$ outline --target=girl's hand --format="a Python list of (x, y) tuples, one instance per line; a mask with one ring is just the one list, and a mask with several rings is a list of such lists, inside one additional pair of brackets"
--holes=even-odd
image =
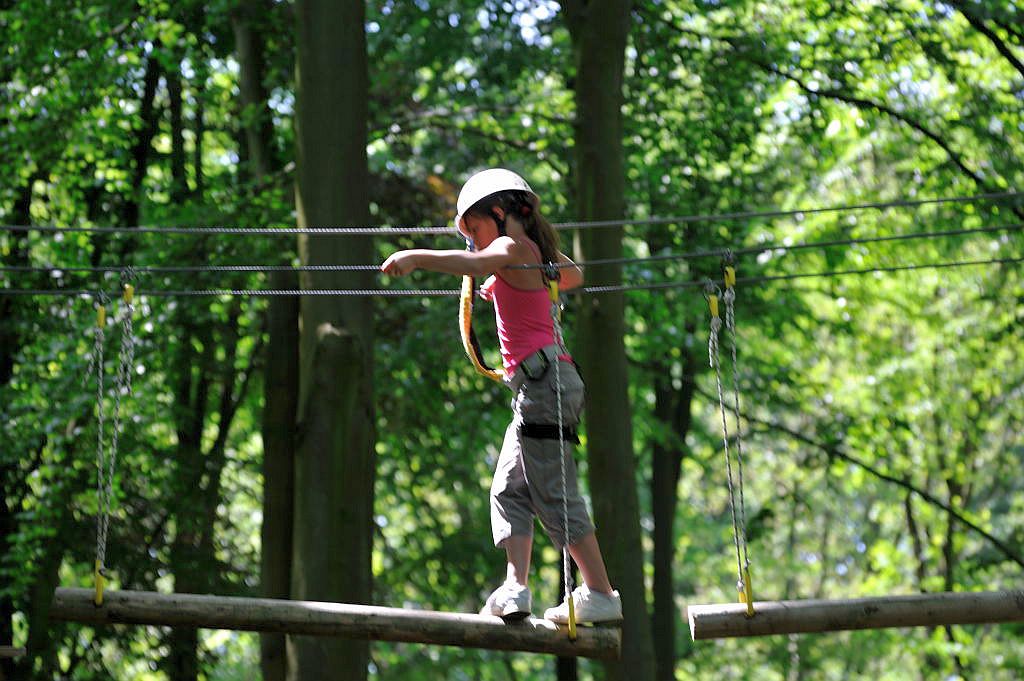
[(493, 289), (496, 283), (496, 279), (495, 275), (491, 275), (480, 287), (480, 297), (486, 301), (493, 301)]
[(416, 261), (416, 254), (412, 251), (401, 251), (391, 254), (380, 267), (381, 271), (390, 276), (403, 276), (410, 273), (420, 267)]

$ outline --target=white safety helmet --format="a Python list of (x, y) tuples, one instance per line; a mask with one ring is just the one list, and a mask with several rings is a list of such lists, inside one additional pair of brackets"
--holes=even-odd
[(461, 228), (462, 217), (471, 207), (484, 198), (506, 190), (521, 190), (530, 194), (536, 207), (539, 202), (539, 197), (522, 177), (511, 171), (500, 168), (492, 168), (474, 174), (464, 185), (460, 192), (457, 202), (457, 215), (455, 221), (456, 229)]

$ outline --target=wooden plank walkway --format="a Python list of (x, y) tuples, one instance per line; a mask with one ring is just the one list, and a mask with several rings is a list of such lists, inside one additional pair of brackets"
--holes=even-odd
[(93, 604), (94, 591), (89, 589), (57, 588), (50, 614), (53, 619), (96, 625), (133, 624), (223, 629), (420, 643), (530, 652), (604, 659), (619, 659), (621, 646), (621, 630), (616, 627), (578, 627), (576, 641), (569, 640), (567, 629), (545, 620), (529, 618), (518, 623), (506, 623), (498, 617), (334, 603), (131, 591), (106, 591), (102, 607)]
[(687, 607), (687, 616), (693, 640), (866, 629), (898, 627), (980, 624), (1024, 621), (1024, 591), (931, 593), (883, 597), (834, 600), (807, 600), (772, 602), (755, 602), (753, 618), (746, 617), (745, 604), (695, 605)]

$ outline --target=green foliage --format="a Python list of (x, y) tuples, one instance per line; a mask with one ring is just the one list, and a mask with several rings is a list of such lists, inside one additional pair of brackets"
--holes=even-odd
[[(1018, 584), (1024, 553), (1024, 486), (1020, 480), (1024, 302), (1019, 266), (1011, 264), (741, 283), (736, 298), (747, 505), (755, 597), (772, 599), (1008, 588)], [(861, 3), (645, 0), (634, 7), (625, 88), (628, 217), (703, 215), (973, 194), (1022, 185), (1021, 15), (1013, 3)], [(139, 225), (293, 225), (293, 9), (288, 3), (268, 3), (255, 20), (265, 51), (275, 171), (253, 181), (246, 168), (238, 69), (231, 20), (236, 2), (211, 3), (6, 3), (0, 9), (5, 45), (0, 57), (0, 217), (4, 223), (70, 226), (124, 225), (135, 206)], [(121, 397), (123, 418), (108, 557), (115, 586), (171, 589), (186, 581), (219, 594), (257, 594), (261, 492), (260, 429), (266, 302), (258, 299), (141, 297), (137, 310), (134, 391)], [(575, 219), (571, 190), (575, 67), (557, 3), (545, 2), (372, 2), (366, 19), (372, 83), (370, 137), (374, 222), (389, 225), (449, 223), (459, 183), (475, 168), (500, 164), (524, 172), (555, 220)], [(375, 302), (375, 384), (378, 415), (375, 602), (392, 606), (473, 612), (503, 574), (503, 557), (489, 542), (487, 489), (508, 414), (504, 389), (475, 376), (461, 355), (452, 299), (385, 298)], [(0, 297), (1, 353), (12, 369), (0, 387), (0, 604), (10, 603), (17, 643), (24, 644), (45, 584), (89, 584), (95, 547), (97, 409), (95, 375), (88, 373), (95, 315), (92, 297)], [(630, 292), (626, 323), (643, 527), (652, 527), (649, 483), (653, 446), (677, 446), (682, 457), (675, 527), (675, 603), (734, 600), (735, 566), (714, 378), (707, 369), (707, 305), (693, 288)], [(861, 632), (809, 638), (692, 644), (683, 626), (676, 635), (679, 677), (774, 679), (1016, 678), (1024, 664), (1019, 626)], [(703, 249), (744, 248), (1020, 223), (1020, 201), (979, 201), (926, 207), (803, 213), (779, 218), (684, 221), (627, 228), (625, 252), (640, 257)], [(116, 291), (120, 275), (71, 272), (70, 266), (292, 264), (296, 246), (283, 238), (2, 232), (3, 265), (60, 266), (54, 274), (2, 272), (5, 287)], [(1022, 256), (1020, 227), (1003, 232), (744, 255), (737, 263), (743, 278)], [(53, 626), (48, 659), (38, 662), (37, 678), (165, 678), (166, 635), (148, 629), (94, 630)], [(372, 668), (382, 680), (542, 678), (553, 674), (551, 661), (536, 656), (375, 643)], [(205, 679), (253, 678), (259, 663), (257, 637), (205, 631), (199, 659)], [(623, 279), (638, 284), (718, 278), (718, 257), (626, 264)], [(139, 274), (140, 289), (261, 288), (264, 273)], [(681, 434), (654, 412), (659, 379), (681, 392), (688, 360), (697, 369), (692, 425)], [(539, 610), (557, 599), (558, 557), (542, 538), (535, 548), (534, 598)], [(104, 411), (108, 444), (120, 332), (116, 300), (106, 327)], [(462, 247), (454, 235), (379, 238), (380, 257), (399, 247)], [(182, 82), (183, 131), (174, 129), (169, 81)], [(566, 325), (570, 346), (601, 341), (573, 335), (575, 308), (589, 299), (570, 297)], [(420, 273), (410, 286), (454, 289), (455, 279)], [(156, 75), (151, 120), (144, 118), (147, 73)], [(493, 338), (493, 325), (479, 306), (479, 336)], [(238, 402), (228, 424), (219, 404), (232, 395)], [(600, 666), (581, 662), (582, 678), (600, 677)], [(183, 188), (172, 157), (185, 152)], [(149, 163), (137, 177), (139, 140)]]

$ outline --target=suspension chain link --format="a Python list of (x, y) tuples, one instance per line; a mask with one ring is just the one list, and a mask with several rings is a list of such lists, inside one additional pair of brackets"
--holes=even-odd
[[(569, 535), (568, 502), (565, 441), (563, 426), (562, 388), (560, 367), (561, 361), (557, 355), (554, 362), (556, 389), (556, 405), (560, 468), (562, 489), (563, 523), (564, 534), (563, 539), (563, 571), (564, 579), (563, 586), (569, 614), (568, 633), (570, 640), (577, 639), (575, 608), (572, 590), (572, 573), (569, 549)], [(547, 263), (550, 267), (545, 270), (545, 281), (548, 287), (551, 304), (551, 316), (554, 340), (559, 354), (564, 353), (565, 349), (561, 324), (561, 311), (558, 286), (559, 273), (552, 263)]]
[(104, 394), (103, 343), (105, 339), (106, 305), (99, 305), (98, 326), (94, 343), (94, 357), (97, 361), (97, 409), (98, 413), (97, 480), (98, 501), (96, 558), (94, 571), (95, 591), (94, 602), (97, 607), (103, 605), (103, 594), (107, 579), (106, 566), (106, 552), (119, 440), (122, 427), (122, 397), (132, 395), (132, 375), (134, 363), (135, 341), (133, 322), (134, 310), (134, 287), (130, 282), (135, 277), (131, 267), (125, 269), (122, 276), (123, 304), (120, 317), (122, 334), (121, 338), (118, 367), (114, 388), (113, 426), (109, 451), (104, 448), (104, 437), (105, 423), (103, 401)]
[(93, 350), (90, 356), (86, 377), (95, 374), (96, 378), (97, 446), (97, 516), (96, 557), (94, 565), (94, 574), (95, 592), (94, 601), (97, 606), (101, 605), (105, 578), (104, 568), (107, 530), (107, 514), (105, 509), (109, 506), (104, 483), (104, 472), (107, 466), (107, 458), (104, 437), (105, 430), (104, 389), (105, 375), (104, 356), (107, 316), (107, 296), (102, 292), (98, 294), (97, 322), (93, 332)]
[(725, 324), (729, 334), (732, 365), (733, 405), (736, 422), (736, 451), (740, 507), (740, 531), (739, 535), (743, 554), (743, 567), (740, 578), (741, 601), (746, 603), (748, 616), (753, 615), (753, 602), (750, 575), (750, 562), (748, 548), (745, 504), (743, 442), (740, 403), (740, 394), (738, 381), (739, 369), (737, 357), (737, 341), (735, 317), (735, 294), (736, 276), (732, 251), (726, 253), (723, 263), (724, 282), (725, 288), (722, 298), (725, 304)]
[(708, 281), (705, 286), (705, 294), (711, 315), (709, 341), (708, 345), (710, 366), (714, 369), (723, 435), (723, 443), (727, 477), (727, 482), (737, 566), (737, 587), (741, 602), (748, 602), (748, 612), (751, 607), (746, 597), (747, 592), (741, 553), (741, 531), (737, 514), (736, 485), (735, 487), (730, 448), (730, 440), (721, 370), (719, 336), (722, 326), (722, 321), (719, 311), (719, 301), (721, 297), (721, 291), (718, 286)]

